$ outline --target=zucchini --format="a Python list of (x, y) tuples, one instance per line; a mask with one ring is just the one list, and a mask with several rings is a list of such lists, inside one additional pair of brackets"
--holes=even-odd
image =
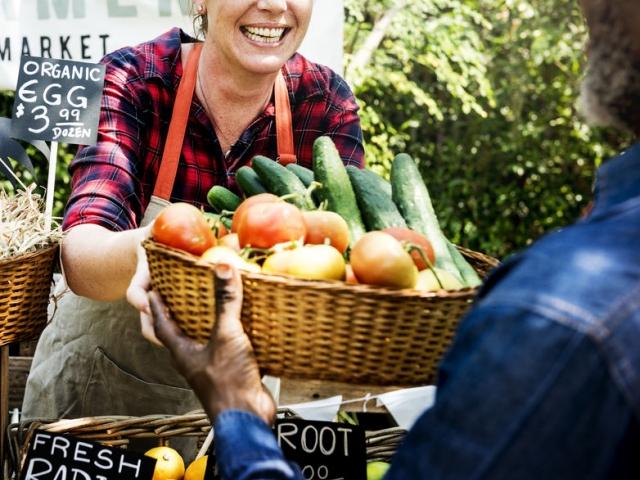
[(306, 188), (302, 182), (296, 175), (286, 168), (275, 161), (260, 155), (256, 155), (252, 161), (252, 166), (262, 182), (269, 192), (281, 197), (281, 196), (290, 195), (286, 200), (300, 208), (308, 210), (315, 209), (313, 202), (308, 198)]
[(431, 243), (434, 250), (436, 260), (435, 266), (443, 269), (454, 275), (465, 287), (466, 285), (450, 253), (447, 240), (440, 227), (426, 186), (414, 161), (409, 155), (402, 153), (396, 156), (392, 163), (391, 174), (392, 198), (405, 220), (408, 227), (426, 236)]
[(357, 203), (361, 213), (367, 231), (382, 230), (389, 227), (406, 227), (405, 221), (391, 197), (384, 192), (379, 186), (379, 182), (374, 178), (367, 174), (365, 170), (362, 170), (354, 166), (347, 166), (346, 169), (354, 191), (356, 196)]
[(215, 185), (207, 192), (207, 200), (210, 206), (218, 213), (225, 211), (234, 211), (242, 201), (240, 197), (223, 186)]
[(452, 243), (448, 241), (448, 247), (451, 255), (466, 286), (473, 287), (479, 286), (482, 282), (481, 278), (473, 268), (467, 261), (459, 250)]
[(262, 193), (267, 193), (267, 189), (262, 183), (255, 170), (248, 166), (242, 166), (236, 173), (236, 181), (240, 189), (246, 197), (248, 197)]
[(315, 180), (322, 184), (319, 190), (319, 196), (322, 201), (326, 201), (328, 210), (335, 212), (342, 216), (348, 224), (350, 233), (350, 244), (353, 245), (366, 231), (357, 203), (356, 197), (350, 182), (346, 169), (332, 140), (327, 136), (320, 136), (313, 143), (313, 170)]

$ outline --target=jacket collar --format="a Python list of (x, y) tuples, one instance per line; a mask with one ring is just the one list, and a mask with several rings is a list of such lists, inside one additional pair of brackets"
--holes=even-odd
[(598, 169), (595, 186), (595, 202), (592, 215), (597, 215), (600, 211), (609, 209), (630, 199), (640, 196), (640, 142), (622, 153), (618, 156), (606, 162)]

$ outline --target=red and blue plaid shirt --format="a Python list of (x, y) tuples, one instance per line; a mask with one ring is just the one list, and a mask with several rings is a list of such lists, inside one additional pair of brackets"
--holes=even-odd
[[(176, 92), (182, 73), (180, 50), (181, 43), (195, 41), (176, 28), (150, 42), (116, 51), (102, 59), (107, 66), (98, 134), (97, 145), (81, 147), (70, 166), (72, 192), (68, 202), (63, 225), (64, 230), (83, 223), (98, 224), (115, 231), (138, 227), (151, 196), (159, 169)], [(311, 167), (313, 141), (324, 134), (332, 137), (345, 164), (364, 166), (362, 135), (355, 99), (346, 82), (329, 68), (311, 62), (297, 53), (286, 64), (283, 70), (290, 96), (296, 154), (300, 165)], [(258, 154), (276, 159), (275, 109), (273, 102), (250, 124), (225, 159), (211, 123), (198, 99), (194, 94), (181, 157), (171, 197), (172, 202), (183, 201), (208, 209), (206, 194), (213, 185), (221, 185), (236, 191), (235, 172)]]

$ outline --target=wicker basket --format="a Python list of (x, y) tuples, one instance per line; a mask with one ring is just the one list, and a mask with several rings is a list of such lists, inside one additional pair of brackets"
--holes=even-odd
[[(37, 430), (71, 435), (80, 439), (98, 442), (104, 445), (126, 448), (132, 439), (157, 439), (159, 444), (170, 443), (172, 439), (178, 437), (197, 437), (201, 445), (211, 428), (210, 420), (202, 410), (199, 410), (182, 415), (153, 415), (137, 417), (123, 416), (106, 416), (44, 421), (28, 421), (10, 425), (9, 430), (9, 452), (14, 470), (18, 473), (22, 466), (32, 439)], [(381, 430), (365, 431), (366, 453), (367, 461), (389, 461), (407, 431), (397, 427)]]
[(47, 319), (47, 309), (58, 244), (53, 243), (34, 252), (21, 255), (8, 259), (0, 260), (0, 346), (20, 341), (28, 340), (36, 337), (45, 326)]
[[(288, 378), (305, 378), (374, 385), (417, 385), (433, 382), (439, 360), (449, 345), (460, 319), (468, 308), (475, 294), (475, 289), (436, 293), (411, 290), (398, 290), (334, 281), (311, 281), (276, 275), (242, 272), (244, 297), (242, 320), (253, 346), (262, 373)], [(174, 319), (188, 335), (200, 341), (207, 341), (214, 317), (214, 280), (212, 268), (189, 254), (148, 240), (143, 243), (147, 254), (153, 288), (160, 292)], [(482, 276), (499, 262), (491, 257), (464, 249), (459, 249)]]

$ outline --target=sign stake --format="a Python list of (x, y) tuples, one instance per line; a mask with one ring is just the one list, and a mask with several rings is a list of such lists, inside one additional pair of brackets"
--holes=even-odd
[(57, 160), (58, 142), (52, 141), (50, 145), (50, 154), (49, 161), (48, 178), (46, 191), (45, 214), (46, 231), (50, 233), (52, 224), (52, 214), (55, 189), (55, 181), (57, 166)]

